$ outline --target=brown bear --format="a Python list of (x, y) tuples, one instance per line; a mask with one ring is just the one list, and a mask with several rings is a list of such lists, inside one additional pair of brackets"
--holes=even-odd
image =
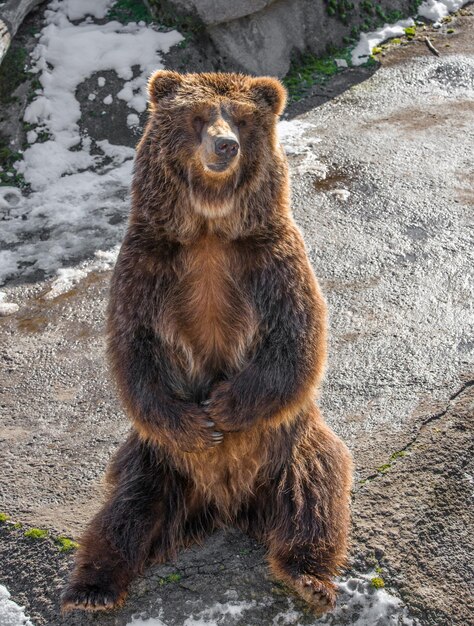
[(285, 106), (286, 94), (279, 80), (232, 74), (187, 74), (158, 70), (149, 82), (150, 116), (137, 151), (132, 193), (133, 203), (127, 231), (113, 275), (108, 312), (108, 353), (122, 401), (134, 428), (114, 457), (108, 474), (109, 496), (83, 536), (72, 575), (62, 598), (63, 609), (108, 609), (123, 603), (130, 581), (149, 563), (171, 560), (180, 549), (202, 539), (214, 530), (231, 524), (259, 539), (267, 548), (271, 572), (321, 612), (335, 603), (334, 578), (346, 560), (352, 466), (349, 451), (323, 421), (314, 400), (326, 359), (326, 307), (290, 210), (287, 162), (277, 137), (277, 121)]

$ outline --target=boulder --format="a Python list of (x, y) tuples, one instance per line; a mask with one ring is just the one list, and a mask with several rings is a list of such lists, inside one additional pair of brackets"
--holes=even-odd
[[(383, 15), (397, 10), (405, 18), (415, 13), (413, 2), (409, 0), (383, 0), (376, 4), (366, 0), (337, 0), (329, 5), (329, 0), (242, 0), (231, 2), (227, 0), (167, 0), (168, 5), (174, 13), (181, 15), (193, 15), (203, 26), (220, 54), (223, 66), (232, 69), (238, 68), (252, 74), (267, 74), (282, 77), (288, 72), (294, 54), (309, 52), (317, 56), (324, 54), (329, 46), (339, 48), (345, 46), (344, 37), (348, 36), (354, 26), (369, 31), (376, 22), (383, 22)], [(389, 21), (397, 21), (392, 16)]]

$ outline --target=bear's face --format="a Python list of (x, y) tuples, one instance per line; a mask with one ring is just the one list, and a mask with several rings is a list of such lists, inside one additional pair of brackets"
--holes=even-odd
[(195, 206), (199, 212), (214, 217), (216, 213), (224, 214), (230, 210), (230, 205), (224, 201), (236, 188), (240, 180), (250, 181), (270, 162), (277, 147), (276, 122), (284, 107), (287, 94), (279, 81), (271, 78), (254, 78), (238, 74), (181, 74), (169, 71), (157, 71), (150, 80), (149, 88), (153, 134), (162, 158), (166, 165), (190, 184), (191, 192), (195, 198)]

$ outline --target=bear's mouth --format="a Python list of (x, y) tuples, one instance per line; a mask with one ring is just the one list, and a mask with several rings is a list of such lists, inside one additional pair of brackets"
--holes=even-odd
[(229, 168), (231, 161), (229, 160), (226, 161), (221, 161), (214, 163), (210, 163), (206, 164), (206, 167), (212, 171), (218, 172), (222, 172)]

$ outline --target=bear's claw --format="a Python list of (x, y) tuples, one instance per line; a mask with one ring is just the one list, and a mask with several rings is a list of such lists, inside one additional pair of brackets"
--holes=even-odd
[(98, 611), (110, 610), (123, 604), (125, 597), (125, 591), (121, 594), (116, 592), (111, 589), (102, 589), (96, 585), (72, 584), (63, 593), (61, 599), (61, 605), (64, 612), (77, 609), (79, 610)]
[(321, 614), (333, 609), (336, 603), (336, 589), (334, 584), (329, 581), (324, 581), (309, 575), (303, 575), (294, 582), (294, 587), (296, 591), (304, 600), (310, 604), (316, 613)]

